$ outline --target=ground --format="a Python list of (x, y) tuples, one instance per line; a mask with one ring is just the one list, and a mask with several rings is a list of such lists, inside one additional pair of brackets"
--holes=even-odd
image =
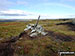
[[(40, 19), (39, 24), (42, 25), (46, 32), (47, 30), (48, 34), (45, 36), (40, 36), (40, 35), (36, 37), (30, 37), (26, 34), (22, 35), (21, 38), (12, 44), (13, 48), (9, 48), (12, 49), (14, 49), (13, 53), (14, 51), (14, 56), (59, 56), (58, 53), (58, 51), (75, 51), (75, 24), (74, 26), (71, 22), (73, 21), (69, 20), (41, 20)], [(17, 36), (22, 32), (23, 32), (27, 24), (31, 23), (35, 23), (35, 19), (34, 21), (26, 22), (0, 22), (0, 43), (5, 45), (8, 43), (5, 44), (6, 40), (10, 40), (13, 36)]]

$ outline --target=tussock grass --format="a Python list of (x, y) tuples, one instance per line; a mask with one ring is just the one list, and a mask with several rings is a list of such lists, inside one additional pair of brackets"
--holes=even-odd
[[(33, 40), (29, 39), (26, 39), (18, 40), (14, 45), (16, 51), (14, 52), (16, 53), (15, 56), (17, 53), (17, 56), (22, 56), (20, 55), (24, 56), (22, 55), (33, 56), (37, 56), (35, 55), (40, 56), (50, 56), (55, 55), (53, 53), (57, 54), (56, 53), (57, 51), (61, 49), (62, 50), (71, 51), (75, 51), (75, 42), (65, 42), (59, 43), (55, 41), (52, 40), (50, 36), (46, 36), (42, 38), (38, 38)], [(20, 34), (18, 33), (21, 33), (23, 31), (27, 24), (31, 23), (35, 23), (37, 21), (31, 21), (29, 22), (7, 22), (1, 23), (0, 21), (1, 26), (0, 24), (0, 38), (8, 39), (9, 38), (12, 36), (16, 36)], [(61, 20), (42, 20), (38, 22), (40, 23), (39, 24), (43, 26), (44, 29), (48, 31), (52, 31), (63, 34), (64, 35), (66, 35), (75, 36), (75, 31), (73, 31), (69, 30), (69, 27), (65, 25), (57, 25), (59, 26), (56, 25), (57, 23), (68, 22), (72, 20), (63, 21)], [(10, 24), (6, 26), (5, 27), (6, 24)], [(14, 24), (16, 25), (13, 25)]]

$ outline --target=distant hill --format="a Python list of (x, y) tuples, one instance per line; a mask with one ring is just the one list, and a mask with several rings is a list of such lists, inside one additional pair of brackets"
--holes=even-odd
[(30, 21), (32, 20), (24, 19), (0, 19), (0, 22), (25, 22)]

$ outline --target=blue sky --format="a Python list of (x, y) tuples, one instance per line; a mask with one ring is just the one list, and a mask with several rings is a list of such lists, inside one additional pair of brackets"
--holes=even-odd
[(0, 18), (9, 19), (35, 19), (39, 16), (37, 15), (41, 15), (41, 18), (45, 19), (54, 18), (70, 18), (68, 17), (73, 18), (75, 17), (75, 0), (0, 0)]

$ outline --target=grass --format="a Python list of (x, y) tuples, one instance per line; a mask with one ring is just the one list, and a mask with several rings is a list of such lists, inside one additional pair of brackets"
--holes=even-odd
[[(54, 52), (54, 53), (58, 51), (60, 49), (68, 51), (75, 51), (75, 42), (65, 42), (59, 43), (55, 41), (52, 40), (50, 36), (46, 36), (42, 38), (32, 39), (34, 40), (28, 39), (26, 39), (18, 40), (14, 45), (16, 51), (14, 52), (18, 55), (16, 56), (22, 56), (20, 55), (24, 56), (22, 55), (31, 56), (37, 56), (35, 55), (40, 56), (52, 56), (53, 54), (53, 50)], [(3, 22), (1, 23), (0, 21), (0, 38), (7, 39), (8, 39), (12, 36), (17, 36), (18, 35), (23, 31), (27, 24), (31, 23), (35, 23), (35, 21), (31, 21), (29, 22)], [(46, 29), (48, 31), (52, 31), (60, 33), (64, 35), (66, 35), (75, 36), (75, 31), (73, 31), (69, 30), (69, 27), (65, 25), (66, 26), (62, 25), (58, 25), (58, 26), (55, 24), (59, 23), (64, 22), (62, 23), (67, 22), (72, 20), (62, 21), (63, 20), (58, 21), (60, 20), (42, 20), (38, 23), (43, 26), (45, 30)]]

